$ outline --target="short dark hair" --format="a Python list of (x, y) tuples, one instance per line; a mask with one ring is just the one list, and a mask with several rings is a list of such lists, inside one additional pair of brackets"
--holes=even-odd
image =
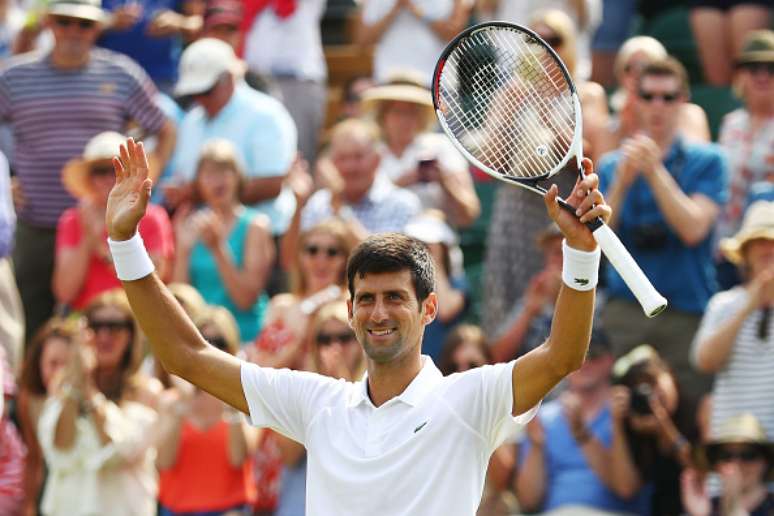
[(662, 58), (652, 60), (644, 67), (638, 78), (638, 88), (641, 88), (644, 78), (649, 76), (662, 77), (673, 77), (677, 79), (679, 83), (680, 93), (687, 98), (690, 94), (688, 76), (685, 68), (678, 60), (671, 56), (667, 56)]
[(382, 233), (371, 236), (358, 245), (351, 254), (347, 264), (347, 277), (350, 296), (354, 301), (354, 280), (356, 275), (361, 278), (370, 273), (398, 272), (404, 270), (410, 271), (417, 300), (421, 303), (435, 290), (435, 275), (434, 264), (426, 245), (422, 242), (416, 239), (400, 233)]

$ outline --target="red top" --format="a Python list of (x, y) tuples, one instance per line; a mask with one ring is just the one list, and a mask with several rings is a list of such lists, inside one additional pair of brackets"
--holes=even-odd
[[(105, 291), (121, 286), (114, 269), (107, 246), (107, 230), (105, 229), (103, 244), (99, 253), (92, 254), (84, 284), (76, 297), (71, 303), (72, 308), (80, 310), (86, 307), (93, 297)], [(155, 205), (149, 205), (146, 214), (140, 221), (139, 230), (147, 250), (152, 255), (159, 255), (168, 258), (172, 257), (174, 244), (172, 228), (169, 218), (162, 207)], [(78, 207), (68, 209), (62, 214), (58, 222), (56, 238), (56, 253), (63, 249), (77, 247), (84, 233)]]
[(249, 481), (248, 477), (250, 465), (248, 460), (241, 466), (233, 467), (228, 460), (228, 423), (221, 421), (204, 431), (198, 429), (186, 421), (182, 426), (176, 463), (171, 468), (160, 471), (159, 500), (164, 507), (174, 512), (215, 511), (223, 510), (248, 503), (250, 497), (248, 491)]

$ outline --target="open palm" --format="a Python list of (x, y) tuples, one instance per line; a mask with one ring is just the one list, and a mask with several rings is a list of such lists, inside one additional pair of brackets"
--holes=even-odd
[(148, 177), (149, 164), (142, 143), (136, 143), (130, 137), (120, 148), (120, 159), (114, 156), (113, 163), (116, 174), (116, 182), (109, 195), (106, 213), (106, 226), (111, 239), (117, 241), (130, 239), (135, 233), (139, 222), (144, 215), (150, 197), (152, 182)]

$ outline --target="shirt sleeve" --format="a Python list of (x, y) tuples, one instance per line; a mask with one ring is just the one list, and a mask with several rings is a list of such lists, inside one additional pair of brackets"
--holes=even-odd
[(244, 394), (248, 404), (251, 422), (256, 426), (271, 428), (302, 444), (306, 444), (307, 428), (316, 413), (323, 409), (339, 396), (346, 396), (345, 380), (336, 380), (314, 373), (262, 367), (251, 363), (243, 362), (241, 368), (241, 378)]
[(70, 208), (63, 212), (58, 222), (56, 236), (56, 251), (77, 246), (82, 237), (79, 216), (77, 208)]
[[(277, 102), (273, 109), (267, 111), (267, 113), (256, 120), (249, 143), (246, 147), (248, 155), (246, 157), (246, 174), (250, 177), (273, 177), (286, 175), (297, 149), (297, 130), (295, 124), (286, 109)], [(274, 99), (269, 99), (274, 104)]]
[(155, 133), (159, 131), (167, 119), (155, 100), (157, 93), (156, 87), (142, 68), (128, 57), (121, 56), (120, 62), (128, 76), (130, 83), (129, 96), (125, 104), (129, 117), (137, 122), (142, 128), (151, 133)]
[(163, 208), (150, 205), (147, 213), (140, 222), (139, 230), (146, 248), (149, 253), (156, 254), (166, 257), (172, 256), (172, 248), (173, 244), (171, 240), (172, 230), (170, 221)]
[(696, 180), (690, 192), (685, 192), (689, 195), (696, 193), (703, 194), (721, 206), (727, 202), (728, 198), (728, 165), (725, 155), (716, 144), (708, 144), (709, 149), (701, 164), (696, 176)]
[(697, 355), (699, 343), (705, 340), (717, 332), (722, 325), (731, 318), (744, 306), (747, 301), (747, 293), (743, 288), (738, 287), (739, 290), (735, 289), (717, 293), (710, 299), (694, 338), (692, 345), (690, 357), (693, 364), (697, 364)]
[(458, 401), (461, 405), (459, 414), (472, 428), (476, 430), (489, 445), (493, 449), (503, 443), (506, 439), (528, 423), (537, 412), (539, 404), (528, 411), (516, 417), (512, 416), (513, 400), (512, 374), (515, 361), (500, 363), (476, 368), (462, 374), (459, 380), (470, 384), (454, 390), (463, 393)]

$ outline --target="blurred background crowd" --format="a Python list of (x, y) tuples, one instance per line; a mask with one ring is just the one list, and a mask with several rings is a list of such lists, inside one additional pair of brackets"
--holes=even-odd
[[(164, 371), (153, 361), (116, 277), (106, 243), (104, 212), (114, 177), (110, 159), (128, 135), (145, 142), (154, 181), (153, 204), (138, 228), (158, 272), (211, 345), (262, 365), (312, 371), (348, 380), (361, 379), (365, 361), (347, 321), (344, 267), (349, 250), (371, 232), (400, 231), (426, 242), (438, 267), (439, 316), (426, 330), (423, 349), (446, 374), (520, 357), (547, 338), (561, 278), (561, 237), (538, 196), (493, 180), (472, 167), (437, 128), (429, 90), (434, 64), (447, 40), (472, 23), (499, 18), (529, 26), (557, 51), (576, 80), (582, 101), (585, 153), (592, 158), (614, 217), (611, 224), (670, 306), (656, 319), (647, 319), (613, 268), (603, 267), (595, 328), (586, 363), (554, 391), (523, 434), (513, 436), (492, 455), (480, 514), (774, 515), (774, 106), (774, 23), (772, 0), (31, 0), (1, 0), (0, 5), (0, 383), (0, 515), (304, 515), (305, 469), (304, 447), (270, 430), (249, 427), (241, 414)], [(559, 176), (567, 192), (577, 175), (568, 170)]]

